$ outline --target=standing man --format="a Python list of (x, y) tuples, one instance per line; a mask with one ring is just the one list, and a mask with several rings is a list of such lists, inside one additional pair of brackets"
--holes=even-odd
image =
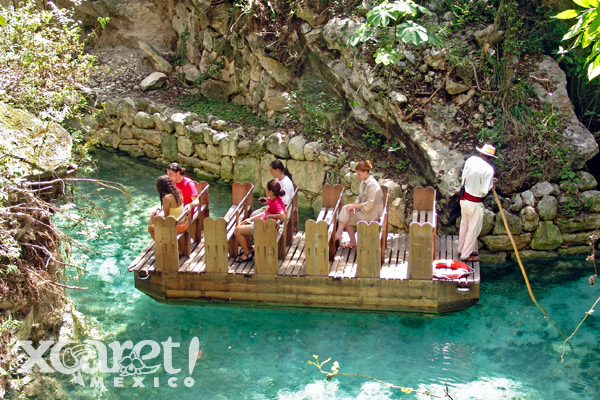
[(464, 187), (464, 194), (460, 197), (461, 217), (458, 246), (458, 255), (462, 261), (480, 261), (479, 255), (476, 249), (478, 236), (481, 232), (484, 212), (483, 199), (496, 184), (499, 181), (494, 176), (494, 169), (490, 163), (492, 158), (496, 158), (495, 153), (496, 149), (491, 144), (486, 144), (481, 148), (475, 147), (480, 154), (469, 157), (465, 163), (462, 175), (462, 184)]
[(190, 203), (197, 198), (198, 195), (196, 185), (193, 180), (185, 176), (185, 169), (175, 162), (171, 162), (167, 167), (167, 174), (175, 184), (182, 194), (183, 198), (183, 204), (186, 205)]

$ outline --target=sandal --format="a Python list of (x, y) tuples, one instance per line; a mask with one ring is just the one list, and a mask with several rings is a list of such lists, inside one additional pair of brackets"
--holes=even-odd
[(471, 255), (471, 256), (464, 260), (463, 261), (473, 262), (477, 262), (480, 261), (480, 257), (475, 255)]
[[(251, 252), (247, 254), (243, 253), (243, 254), (238, 256), (234, 261), (238, 263), (245, 262), (247, 262), (253, 260), (254, 255), (254, 251), (251, 251)], [(246, 258), (241, 258), (244, 257)]]

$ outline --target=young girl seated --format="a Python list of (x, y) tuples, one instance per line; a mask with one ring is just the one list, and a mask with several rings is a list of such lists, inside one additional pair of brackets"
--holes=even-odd
[(253, 235), (254, 231), (254, 221), (260, 218), (265, 222), (268, 218), (284, 220), (286, 216), (285, 206), (281, 196), (285, 196), (285, 191), (281, 189), (280, 184), (274, 180), (270, 180), (267, 185), (266, 192), (268, 198), (266, 210), (262, 213), (253, 216), (242, 221), (235, 229), (234, 233), (238, 243), (242, 247), (242, 251), (236, 259), (235, 262), (243, 262), (252, 260), (254, 256), (254, 251), (250, 244), (250, 239)]

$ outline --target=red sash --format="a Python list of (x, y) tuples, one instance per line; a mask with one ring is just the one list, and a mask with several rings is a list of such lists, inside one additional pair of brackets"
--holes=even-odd
[(463, 197), (460, 198), (460, 200), (465, 200), (478, 203), (482, 202), (483, 198), (471, 195), (465, 191)]

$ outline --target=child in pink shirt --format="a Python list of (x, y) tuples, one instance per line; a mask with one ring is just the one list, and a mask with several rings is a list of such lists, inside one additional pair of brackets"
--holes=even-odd
[(242, 251), (235, 261), (238, 262), (244, 262), (252, 260), (254, 256), (254, 251), (251, 247), (249, 239), (253, 236), (254, 228), (254, 221), (260, 217), (264, 222), (268, 218), (284, 220), (286, 216), (285, 206), (281, 197), (285, 195), (285, 191), (281, 190), (280, 184), (274, 180), (270, 180), (267, 185), (266, 192), (268, 198), (266, 211), (260, 214), (251, 217), (242, 221), (235, 229), (234, 233), (239, 244), (242, 248)]

